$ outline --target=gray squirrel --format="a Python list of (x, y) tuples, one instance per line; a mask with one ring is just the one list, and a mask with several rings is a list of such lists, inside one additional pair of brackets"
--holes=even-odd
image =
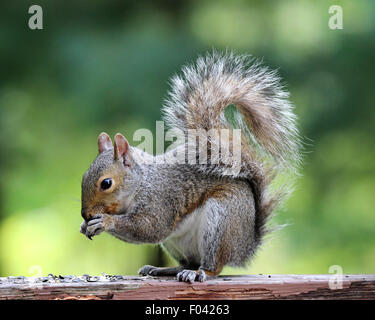
[[(104, 231), (126, 242), (160, 244), (179, 263), (178, 267), (161, 268), (147, 265), (138, 270), (140, 275), (163, 276), (177, 276), (177, 280), (186, 282), (205, 281), (207, 277), (219, 275), (225, 265), (242, 266), (252, 257), (268, 230), (267, 223), (273, 210), (281, 204), (290, 189), (286, 185), (270, 188), (272, 181), (283, 172), (296, 173), (300, 162), (300, 141), (292, 106), (276, 72), (268, 69), (251, 56), (212, 52), (200, 58), (194, 64), (183, 67), (181, 74), (172, 78), (170, 91), (163, 108), (164, 119), (170, 128), (177, 128), (186, 135), (192, 128), (206, 132), (212, 129), (232, 129), (236, 126), (241, 129), (240, 149), (241, 153), (240, 166), (237, 172), (228, 173), (228, 164), (211, 158), (205, 163), (174, 163), (160, 160), (176, 155), (176, 150), (186, 150), (189, 141), (161, 155), (154, 156), (130, 145), (123, 135), (116, 133), (113, 144), (107, 133), (101, 133), (98, 138), (99, 154), (84, 175), (82, 181), (82, 218), (81, 232), (90, 239)], [(208, 159), (220, 145), (207, 135)], [(227, 106), (236, 106), (232, 121), (224, 115)], [(233, 135), (229, 135), (230, 147), (234, 146)]]

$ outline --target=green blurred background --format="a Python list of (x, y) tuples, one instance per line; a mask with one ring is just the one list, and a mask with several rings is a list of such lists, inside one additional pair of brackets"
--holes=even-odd
[[(102, 130), (110, 133), (123, 132), (131, 142), (134, 131), (139, 128), (155, 129), (155, 121), (160, 119), (160, 109), (168, 87), (168, 79), (184, 64), (213, 48), (220, 50), (230, 49), (263, 58), (265, 64), (277, 69), (287, 84), (300, 121), (299, 126), (306, 143), (304, 165), (295, 192), (275, 218), (273, 223), (289, 225), (270, 236), (247, 269), (225, 269), (224, 273), (327, 273), (330, 265), (340, 265), (345, 273), (375, 273), (374, 201), (375, 193), (375, 85), (374, 74), (375, 44), (375, 2), (371, 0), (325, 1), (113, 1), (33, 1), (3, 1), (0, 5), (0, 228), (0, 275), (67, 274), (135, 274), (142, 264), (174, 264), (157, 246), (126, 244), (104, 233), (90, 241), (80, 234), (80, 178), (97, 154), (96, 138)], [(44, 15), (44, 29), (31, 31), (28, 27), (28, 9), (31, 4), (41, 4)], [(329, 7), (337, 3), (343, 7), (344, 30), (328, 29)]]

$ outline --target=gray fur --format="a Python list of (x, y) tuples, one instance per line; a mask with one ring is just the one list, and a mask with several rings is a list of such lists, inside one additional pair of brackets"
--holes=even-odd
[[(238, 116), (237, 123), (252, 140), (243, 139), (241, 146), (242, 150), (241, 172), (236, 175), (225, 174), (226, 167), (221, 164), (168, 164), (155, 161), (164, 155), (154, 157), (131, 147), (124, 159), (115, 160), (112, 148), (100, 154), (83, 177), (82, 186), (82, 214), (85, 219), (80, 230), (89, 237), (105, 231), (124, 241), (139, 243), (159, 243), (180, 263), (181, 267), (163, 270), (148, 265), (141, 269), (140, 274), (175, 275), (182, 281), (204, 281), (206, 274), (218, 274), (224, 265), (242, 266), (253, 256), (266, 231), (266, 225), (271, 213), (283, 198), (283, 190), (269, 191), (269, 186), (275, 175), (283, 169), (297, 168), (299, 160), (299, 142), (291, 105), (287, 99), (288, 95), (281, 87), (277, 75), (246, 56), (222, 55), (214, 53), (198, 60), (195, 65), (183, 68), (183, 74), (173, 78), (171, 92), (164, 108), (165, 117), (170, 127), (184, 130), (193, 129), (230, 128), (229, 124), (221, 114), (227, 105), (235, 104), (243, 116)], [(105, 174), (113, 174), (117, 182), (116, 188), (105, 198), (97, 189), (97, 180)], [(110, 214), (105, 210), (114, 204), (117, 211)], [(174, 150), (164, 156), (170, 157)], [(198, 270), (195, 274), (191, 269)]]
[(296, 127), (296, 117), (293, 111), (293, 107), (288, 99), (289, 93), (283, 89), (280, 79), (275, 72), (261, 65), (259, 61), (247, 55), (221, 54), (214, 52), (203, 57), (199, 57), (195, 64), (183, 67), (181, 75), (174, 76), (171, 81), (171, 89), (163, 109), (164, 117), (168, 125), (172, 128), (176, 127), (184, 130), (201, 128), (207, 130), (214, 128), (225, 128), (230, 127), (223, 116), (223, 110), (231, 104), (235, 105), (243, 114), (245, 121), (237, 120), (239, 126), (246, 132), (250, 129), (249, 133), (253, 142), (260, 152), (267, 153), (280, 164), (294, 169), (300, 162), (298, 131)]

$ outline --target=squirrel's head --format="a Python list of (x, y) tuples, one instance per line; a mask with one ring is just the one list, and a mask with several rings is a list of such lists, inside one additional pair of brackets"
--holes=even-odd
[(136, 165), (131, 155), (131, 148), (124, 136), (116, 133), (113, 145), (110, 137), (105, 133), (101, 133), (98, 138), (98, 144), (99, 154), (84, 175), (82, 181), (82, 206), (81, 215), (87, 221), (96, 214), (101, 213), (115, 214), (120, 212), (126, 208), (133, 191), (132, 184), (135, 172), (132, 167)]

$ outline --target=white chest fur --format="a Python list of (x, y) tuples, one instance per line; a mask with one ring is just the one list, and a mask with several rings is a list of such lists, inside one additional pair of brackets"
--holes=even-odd
[(199, 264), (201, 263), (202, 251), (201, 245), (203, 236), (204, 228), (207, 221), (207, 207), (203, 205), (203, 207), (196, 209), (181, 221), (174, 232), (163, 242), (164, 246), (171, 255), (178, 260), (185, 260)]

